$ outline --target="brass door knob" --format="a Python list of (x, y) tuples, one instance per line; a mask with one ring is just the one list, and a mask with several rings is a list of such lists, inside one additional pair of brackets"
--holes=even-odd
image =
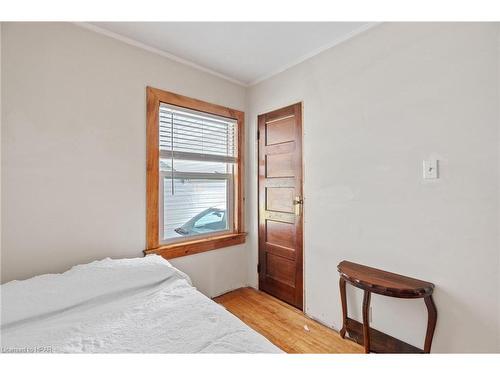
[(303, 200), (300, 196), (296, 196), (294, 200), (293, 199), (293, 204), (295, 207), (295, 215), (300, 217), (301, 207), (303, 204)]

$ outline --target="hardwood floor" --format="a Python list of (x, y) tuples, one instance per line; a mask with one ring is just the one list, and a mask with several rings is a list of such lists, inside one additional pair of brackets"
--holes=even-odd
[(214, 298), (216, 302), (222, 305), (229, 311), (287, 353), (363, 353), (363, 347), (351, 341), (342, 339), (337, 332), (307, 317), (299, 310), (267, 294), (251, 288), (242, 288)]

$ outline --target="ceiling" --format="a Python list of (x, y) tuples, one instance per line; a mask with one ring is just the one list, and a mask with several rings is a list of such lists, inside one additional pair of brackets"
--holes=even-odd
[(359, 22), (191, 22), (99, 22), (85, 25), (86, 26), (129, 43), (158, 52), (180, 61), (246, 86), (254, 84), (294, 65), (367, 29), (374, 24)]

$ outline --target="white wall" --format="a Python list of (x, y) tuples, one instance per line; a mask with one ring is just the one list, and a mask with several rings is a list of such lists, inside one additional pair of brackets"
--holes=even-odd
[[(55, 23), (4, 23), (2, 27), (2, 209), (2, 282), (49, 272), (61, 272), (76, 264), (106, 257), (140, 257), (145, 246), (145, 88), (149, 85), (244, 111), (245, 89), (219, 78), (71, 24)], [(171, 263), (190, 274), (196, 286), (211, 296), (245, 285), (247, 277), (245, 245), (175, 260)]]
[[(1, 140), (2, 126), (2, 90), (0, 89), (0, 164), (1, 166), (2, 144)], [(2, 29), (2, 22), (0, 22), (0, 87), (1, 89), (2, 83), (2, 66)], [(1, 265), (2, 257), (1, 245), (2, 237), (2, 229), (1, 231), (2, 225), (1, 227), (2, 220), (2, 216), (0, 213), (0, 263)], [(0, 196), (1, 198), (2, 183), (1, 185), (2, 179), (2, 175), (0, 172)], [(0, 199), (0, 212), (1, 214), (2, 204), (2, 199)], [(1, 266), (0, 268), (0, 280), (2, 275)]]
[[(498, 142), (497, 146), (498, 164), (498, 186), (500, 187), (500, 131), (499, 129), (497, 136), (498, 136), (497, 140)], [(499, 197), (498, 208), (499, 219), (498, 228), (497, 234), (498, 236), (498, 240), (499, 252), (500, 254), (500, 199)], [(497, 298), (498, 308), (499, 313), (500, 311), (500, 276), (498, 278)], [(498, 60), (498, 64), (499, 78), (500, 76), (500, 38), (499, 36), (498, 45), (498, 54), (499, 52)], [(500, 118), (500, 84), (499, 82), (498, 94), (499, 92), (498, 104), (499, 120)], [(498, 340), (498, 352), (500, 352), (500, 337)], [(498, 263), (499, 268), (498, 271), (498, 275), (500, 275), (500, 261)], [(499, 189), (498, 193), (500, 196), (500, 188)], [(500, 316), (499, 319), (499, 326), (500, 324)]]
[[(436, 284), (435, 297), (439, 315), (433, 346), (433, 352), (483, 352), (500, 351), (500, 309), (498, 301), (499, 273), (499, 79), (498, 26), (494, 24), (421, 24), (383, 24), (251, 88), (247, 100), (250, 139), (255, 139), (257, 115), (301, 100), (304, 106), (305, 212), (305, 293), (307, 314), (339, 330), (341, 323), (341, 309), (339, 301), (337, 263), (346, 259), (431, 281)], [(423, 301), (399, 300), (373, 296), (373, 326), (421, 347), (425, 333), (426, 313)], [(250, 284), (257, 286), (256, 167), (256, 142), (250, 148), (249, 179), (247, 184), (248, 216), (251, 250), (249, 257)], [(441, 178), (436, 181), (422, 181), (422, 159), (436, 156), (441, 162)], [(361, 294), (349, 288), (350, 312), (360, 320)]]

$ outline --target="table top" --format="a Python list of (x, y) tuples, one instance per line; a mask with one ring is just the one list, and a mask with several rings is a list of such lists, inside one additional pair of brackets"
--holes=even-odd
[(422, 298), (432, 294), (434, 287), (432, 283), (409, 277), (389, 272), (344, 260), (337, 267), (341, 277), (355, 286), (368, 291), (388, 296), (400, 298)]

